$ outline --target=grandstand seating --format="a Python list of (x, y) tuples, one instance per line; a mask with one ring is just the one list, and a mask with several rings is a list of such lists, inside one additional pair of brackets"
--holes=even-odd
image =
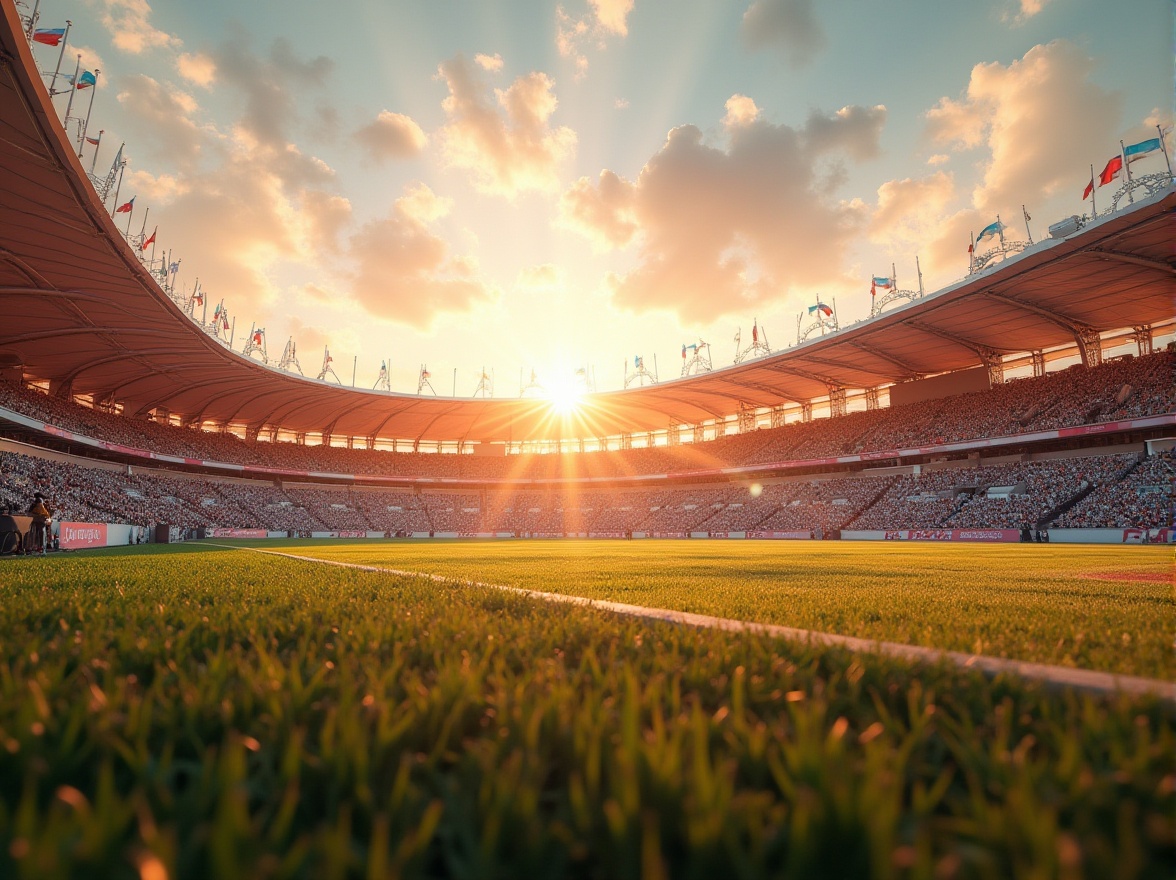
[[(1048, 523), (1077, 527), (1154, 527), (1171, 523), (1172, 456), (1099, 455), (1006, 463), (943, 463), (899, 476), (835, 475), (687, 486), (690, 471), (754, 466), (1019, 433), (1176, 411), (1171, 352), (1010, 382), (987, 391), (733, 435), (702, 443), (566, 455), (513, 455), (506, 458), (378, 451), (255, 441), (128, 418), (12, 384), (0, 383), (0, 406), (72, 432), (124, 446), (192, 458), (291, 470), (495, 481), (517, 479), (558, 481), (534, 488), (516, 483), (437, 490), (262, 481), (140, 471), (128, 465), (87, 467), (9, 452), (0, 453), (3, 500), (21, 508), (35, 489), (50, 497), (61, 520), (120, 522), (144, 526), (162, 521), (183, 528), (263, 529), (301, 533), (316, 531), (415, 533), (605, 534), (774, 531), (826, 533), (841, 529), (1006, 528)], [(685, 474), (675, 482), (645, 488), (624, 478), (653, 474)], [(614, 480), (611, 486), (557, 482), (586, 476)]]
[(836, 529), (969, 528), (1014, 528), (1046, 521), (1049, 515), (1078, 500), (1055, 524), (1060, 526), (1155, 527), (1170, 525), (1169, 495), (1174, 465), (1171, 456), (1104, 455), (934, 470), (917, 475), (792, 479), (763, 486), (731, 483), (645, 489), (562, 486), (527, 491), (510, 488), (458, 492), (296, 485), (159, 475), (91, 467), (10, 452), (0, 452), (4, 502), (22, 509), (35, 490), (44, 492), (61, 520), (149, 525), (162, 522), (184, 528), (265, 529), (303, 534), (315, 531), (373, 531), (392, 534), (439, 532), (528, 534), (741, 532), (754, 530), (827, 533)]
[(229, 433), (214, 433), (131, 419), (0, 381), (0, 406), (75, 433), (134, 448), (203, 460), (304, 471), (474, 480), (608, 478), (757, 465), (922, 446), (980, 438), (996, 437), (1176, 411), (1172, 353), (1162, 352), (1145, 357), (1117, 359), (1092, 369), (1074, 367), (1037, 378), (1016, 380), (982, 392), (804, 422), (728, 436), (701, 443), (560, 455), (524, 454), (504, 458), (387, 451), (243, 440)]

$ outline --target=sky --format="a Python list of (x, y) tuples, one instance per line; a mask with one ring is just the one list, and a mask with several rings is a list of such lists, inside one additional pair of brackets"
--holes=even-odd
[[(437, 393), (472, 397), (485, 370), (498, 397), (516, 397), (532, 377), (550, 391), (577, 383), (581, 367), (602, 392), (622, 387), (637, 355), (663, 379), (680, 374), (682, 345), (706, 341), (715, 367), (733, 362), (738, 330), (746, 348), (756, 321), (774, 351), (796, 343), (798, 316), (817, 300), (834, 305), (843, 327), (870, 315), (870, 276), (896, 273), (899, 288), (917, 289), (916, 257), (930, 292), (966, 275), (969, 237), (1000, 217), (1010, 238), (1025, 238), (1024, 204), (1035, 241), (1060, 218), (1090, 211), (1082, 189), (1118, 150), (1172, 123), (1172, 0), (1135, 0), (1112, 8), (1092, 0), (974, 0), (968, 3), (848, 0), (465, 0), (244, 3), (125, 0), (41, 0), (39, 27), (72, 24), (64, 69), (99, 69), (89, 133), (104, 130), (97, 170), (107, 169), (122, 141), (128, 161), (118, 201), (135, 196), (134, 233), (143, 219), (180, 266), (175, 284), (191, 292), (197, 278), (211, 304), (222, 300), (236, 320), (238, 350), (250, 325), (264, 326), (271, 358), (293, 337), (304, 373), (317, 374), (327, 345), (343, 383), (372, 388), (385, 361), (392, 391), (415, 392), (423, 364)], [(37, 63), (51, 72), (60, 50), (35, 44)], [(1162, 171), (1164, 158), (1155, 153), (1132, 165), (1136, 173)], [(1098, 189), (1104, 210), (1116, 185)]]

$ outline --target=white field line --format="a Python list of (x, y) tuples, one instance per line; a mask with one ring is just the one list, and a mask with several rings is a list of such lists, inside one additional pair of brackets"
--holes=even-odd
[(424, 579), (439, 583), (493, 589), (549, 602), (582, 606), (645, 619), (734, 632), (740, 632), (893, 657), (921, 663), (947, 662), (991, 676), (1011, 674), (1059, 689), (1071, 689), (1104, 694), (1151, 695), (1176, 706), (1176, 682), (972, 654), (893, 642), (879, 641), (770, 624), (559, 594), (413, 571), (333, 560), (250, 547), (201, 542), (201, 546), (247, 551), (297, 560), (364, 571)]

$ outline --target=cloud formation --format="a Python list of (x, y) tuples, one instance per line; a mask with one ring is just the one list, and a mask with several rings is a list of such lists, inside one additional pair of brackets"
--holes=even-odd
[(300, 107), (313, 94), (325, 86), (335, 64), (324, 56), (305, 59), (298, 57), (289, 43), (281, 37), (272, 43), (268, 52), (259, 52), (253, 35), (238, 30), (212, 54), (218, 79), (234, 89), (244, 97), (245, 104), (237, 125), (247, 130), (258, 141), (275, 147), (283, 146), (291, 140), (292, 132), (301, 119)]
[[(1122, 95), (1107, 91), (1092, 81), (1096, 62), (1072, 43), (1060, 40), (1032, 47), (1022, 58), (1004, 66), (997, 62), (974, 65), (964, 94), (958, 98), (943, 97), (926, 115), (928, 135), (935, 146), (958, 152), (984, 150), (983, 177), (971, 194), (969, 223), (988, 223), (999, 212), (1005, 219), (1018, 217), (1022, 203), (1032, 207), (1072, 193), (1072, 203), (1076, 208), (1090, 161), (1103, 161), (1103, 155), (1090, 156), (1089, 144), (1106, 143), (1108, 157), (1117, 142), (1123, 109)], [(948, 242), (941, 237), (933, 252), (944, 256), (958, 250), (958, 239)], [(959, 228), (944, 233), (959, 236)]]
[(637, 266), (608, 280), (617, 304), (633, 311), (672, 310), (685, 320), (704, 322), (782, 297), (791, 289), (839, 281), (848, 246), (866, 221), (865, 210), (860, 204), (838, 202), (827, 194), (827, 161), (834, 152), (866, 157), (877, 153), (885, 108), (847, 108), (830, 116), (813, 115), (801, 129), (763, 122), (750, 99), (736, 95), (727, 105), (726, 148), (705, 143), (700, 129), (690, 125), (672, 129), (663, 147), (646, 164), (634, 183), (606, 170), (596, 182), (584, 177), (567, 190), (560, 202), (564, 222), (590, 237), (599, 248), (637, 244)]
[(409, 116), (382, 109), (374, 121), (356, 131), (356, 139), (371, 159), (377, 162), (409, 158), (418, 154), (423, 150), (427, 142), (427, 137), (418, 124)]
[(743, 15), (741, 30), (744, 41), (753, 50), (778, 49), (792, 67), (799, 68), (811, 63), (819, 52), (827, 46), (827, 37), (815, 14), (812, 0), (755, 0)]
[(511, 197), (526, 191), (553, 191), (559, 188), (558, 166), (574, 153), (577, 137), (570, 128), (552, 126), (551, 119), (558, 105), (552, 80), (543, 72), (534, 72), (518, 77), (506, 90), (496, 89), (491, 92), (481, 77), (481, 68), (459, 55), (439, 66), (438, 76), (447, 84), (449, 92), (442, 105), (448, 120), (437, 133), (445, 159), (452, 166), (469, 172), (476, 187), (483, 192)]
[(583, 14), (576, 16), (567, 12), (562, 5), (557, 7), (557, 23), (556, 46), (561, 56), (572, 60), (576, 70), (576, 79), (580, 80), (586, 75), (589, 64), (586, 52), (590, 46), (600, 51), (605, 50), (609, 38), (617, 37), (622, 38), (628, 36), (628, 17), (634, 5), (634, 0), (588, 0), (588, 8)]
[(213, 58), (202, 53), (182, 53), (177, 56), (176, 61), (177, 70), (182, 78), (204, 88), (208, 88), (215, 82), (216, 74), (216, 64)]
[(440, 312), (461, 312), (490, 297), (493, 293), (481, 279), (476, 262), (469, 256), (453, 256), (446, 241), (430, 230), (427, 224), (448, 212), (448, 200), (439, 200), (425, 184), (417, 184), (396, 202), (389, 216), (365, 223), (350, 239), (350, 250), (354, 269), (351, 279), (353, 296), (371, 314), (400, 323), (421, 328), (428, 326)]
[(130, 54), (140, 54), (148, 49), (159, 48), (177, 48), (182, 44), (179, 39), (156, 28), (149, 21), (152, 10), (146, 0), (100, 0), (102, 10), (100, 14), (102, 24), (110, 33), (112, 42), (115, 47)]

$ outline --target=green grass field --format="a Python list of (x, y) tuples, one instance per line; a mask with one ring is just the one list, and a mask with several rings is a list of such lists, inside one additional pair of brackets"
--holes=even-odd
[[(924, 666), (772, 639), (644, 621), (502, 593), (204, 546), (103, 551), (0, 564), (0, 876), (17, 878), (516, 877), (1171, 877), (1176, 866), (1176, 734), (1171, 707), (1152, 698), (1061, 693), (1005, 675), (993, 679), (944, 665)], [(957, 556), (922, 548), (730, 545), (676, 543), (290, 544), (281, 548), (498, 582), (841, 631), (968, 649), (977, 632), (1015, 657), (1061, 632), (1086, 632), (1073, 663), (1113, 669), (1116, 638), (1132, 671), (1164, 677), (1173, 621), (1170, 584), (1077, 578), (1090, 572), (1163, 572), (1171, 557), (1145, 548), (971, 548)], [(986, 600), (983, 577), (1014, 585)], [(927, 616), (913, 626), (896, 609)]]
[(1173, 549), (1161, 547), (1054, 545), (883, 544), (858, 542), (686, 541), (373, 542), (317, 541), (265, 542), (266, 548), (299, 554), (600, 599), (1037, 662), (1166, 679), (1176, 675), (1172, 633), (1176, 619), (1172, 582)]

